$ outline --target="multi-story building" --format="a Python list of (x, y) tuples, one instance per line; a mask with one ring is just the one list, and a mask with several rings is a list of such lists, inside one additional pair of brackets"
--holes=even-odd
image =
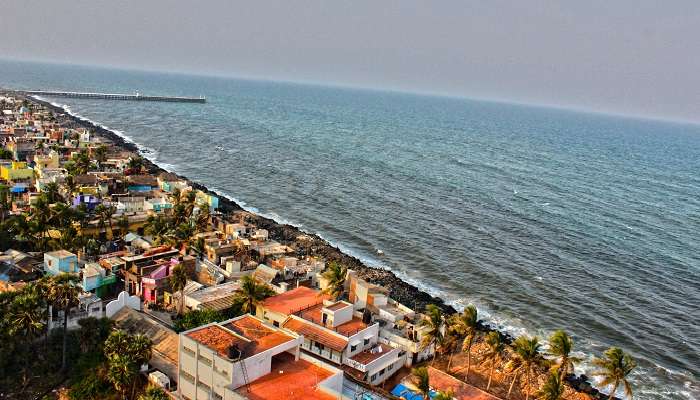
[(58, 275), (62, 273), (78, 273), (79, 271), (78, 260), (76, 255), (66, 250), (58, 250), (56, 251), (44, 253), (44, 263), (45, 271), (50, 275)]
[(249, 398), (297, 400), (314, 398), (324, 400), (338, 398), (343, 389), (343, 371), (300, 353), (303, 337), (274, 327), (251, 315), (245, 315), (223, 322), (210, 324), (180, 333), (179, 348), (179, 378), (178, 391), (182, 399), (189, 400), (209, 399), (220, 400), (235, 400)]

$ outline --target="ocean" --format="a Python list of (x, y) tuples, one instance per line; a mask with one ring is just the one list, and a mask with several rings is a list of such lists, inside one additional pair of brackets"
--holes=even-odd
[(111, 129), (139, 145), (146, 158), (234, 199), (245, 208), (318, 234), (370, 265), (388, 268), (410, 282), (458, 307), (473, 302), (483, 317), (514, 334), (547, 335), (559, 327), (571, 333), (585, 362), (576, 367), (579, 373), (591, 372), (590, 358), (613, 344), (629, 351), (640, 365), (632, 377), (637, 399), (698, 399), (700, 390), (700, 125), (644, 120), (539, 107), (412, 94), (211, 77), (2, 61), (0, 65), (0, 88), (118, 92), (208, 97), (206, 104), (130, 102), (49, 98), (67, 110)]

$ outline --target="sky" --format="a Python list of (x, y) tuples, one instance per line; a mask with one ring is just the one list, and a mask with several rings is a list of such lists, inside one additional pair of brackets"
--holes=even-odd
[(343, 1), (253, 1), (211, 0), (200, 2), (164, 0), (132, 1), (0, 0), (0, 58), (222, 75), (250, 78), (323, 83), (490, 99), (659, 118), (700, 121), (700, 0), (649, 1), (645, 0), (574, 0), (384, 1), (365, 0)]

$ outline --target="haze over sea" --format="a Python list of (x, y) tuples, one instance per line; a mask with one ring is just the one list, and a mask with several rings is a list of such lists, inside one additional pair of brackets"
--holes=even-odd
[[(208, 104), (192, 104), (63, 99), (50, 99), (73, 112), (119, 132), (142, 147), (145, 156), (169, 170), (180, 173), (238, 201), (243, 206), (320, 235), (371, 265), (387, 267), (416, 285), (458, 306), (476, 303), (483, 317), (516, 334), (527, 333), (544, 337), (559, 327), (568, 330), (587, 359), (614, 344), (632, 353), (641, 365), (633, 377), (637, 399), (700, 399), (700, 209), (700, 126), (644, 120), (518, 105), (365, 90), (3, 61), (0, 65), (0, 87), (178, 95), (207, 95)], [(577, 372), (591, 371), (588, 361)]]

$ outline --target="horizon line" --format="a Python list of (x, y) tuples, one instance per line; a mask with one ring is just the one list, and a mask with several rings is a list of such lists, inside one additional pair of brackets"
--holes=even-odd
[(354, 90), (400, 94), (483, 102), (528, 107), (551, 109), (577, 113), (598, 115), (626, 119), (631, 119), (685, 125), (700, 126), (700, 119), (695, 120), (654, 115), (644, 115), (595, 109), (580, 106), (556, 104), (540, 102), (530, 102), (504, 98), (471, 96), (466, 94), (458, 94), (433, 91), (414, 90), (387, 86), (380, 87), (357, 85), (334, 81), (315, 81), (311, 80), (236, 74), (227, 72), (217, 72), (213, 71), (197, 72), (186, 70), (146, 68), (123, 65), (90, 64), (80, 63), (71, 63), (37, 58), (33, 59), (8, 57), (0, 57), (0, 60), (13, 62), (43, 64), (73, 67), (83, 67), (110, 70), (117, 70), (146, 73), (179, 75), (183, 76), (216, 78), (258, 82), (277, 83)]

